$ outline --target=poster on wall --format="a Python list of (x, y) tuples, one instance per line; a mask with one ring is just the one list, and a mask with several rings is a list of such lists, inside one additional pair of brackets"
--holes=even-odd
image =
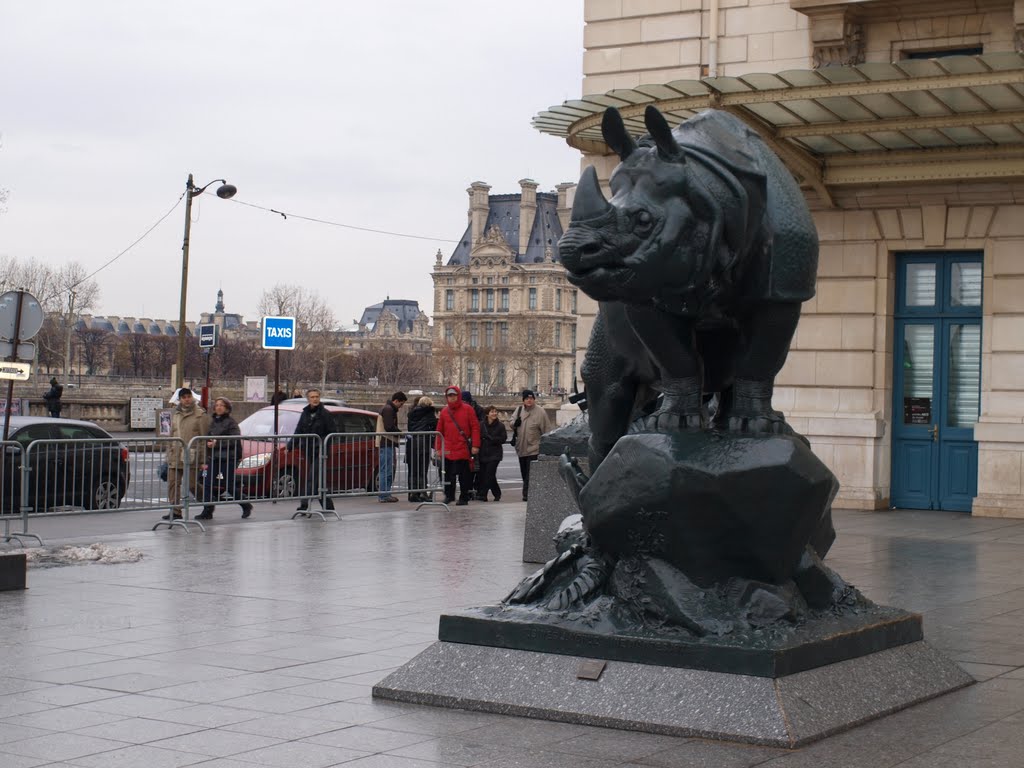
[(244, 379), (245, 402), (267, 402), (267, 384), (268, 380), (266, 376), (246, 376)]
[(932, 422), (931, 403), (931, 398), (917, 397), (904, 397), (904, 424), (919, 425), (930, 425)]
[(174, 411), (170, 409), (167, 409), (159, 411), (158, 420), (159, 427), (158, 434), (161, 436), (171, 436), (171, 422)]
[(138, 396), (130, 398), (130, 429), (155, 429), (157, 424), (156, 417), (157, 412), (163, 408), (164, 403), (161, 397), (145, 397)]
[[(12, 398), (11, 403), (11, 416), (24, 416), (29, 415), (29, 399), (25, 398)], [(7, 398), (0, 398), (0, 416), (5, 412), (7, 404)]]

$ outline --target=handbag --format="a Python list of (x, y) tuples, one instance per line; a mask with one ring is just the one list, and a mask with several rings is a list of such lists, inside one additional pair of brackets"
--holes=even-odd
[(459, 432), (466, 441), (469, 454), (469, 468), (471, 472), (475, 471), (475, 462), (473, 457), (471, 440), (462, 429), (454, 417), (450, 417), (453, 423)]

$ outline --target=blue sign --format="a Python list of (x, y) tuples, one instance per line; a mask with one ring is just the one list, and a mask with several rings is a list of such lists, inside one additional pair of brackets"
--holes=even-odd
[(295, 317), (264, 317), (262, 324), (263, 331), (262, 344), (263, 349), (290, 350), (295, 349), (296, 331)]
[(214, 324), (199, 324), (198, 328), (199, 348), (212, 348), (216, 346), (218, 341), (218, 327)]

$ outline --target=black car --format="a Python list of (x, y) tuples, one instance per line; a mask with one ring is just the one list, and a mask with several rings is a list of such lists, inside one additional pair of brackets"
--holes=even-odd
[[(95, 423), (61, 418), (27, 417), (11, 417), (8, 440), (20, 444), (20, 451), (13, 445), (4, 445), (2, 473), (0, 477), (0, 508), (4, 514), (17, 514), (21, 505), (22, 468), (26, 458), (30, 469), (28, 503), (32, 511), (41, 512), (60, 507), (71, 506), (97, 510), (118, 508), (127, 492), (130, 476), (128, 450)], [(29, 450), (30, 443), (41, 440), (46, 441), (35, 445)]]

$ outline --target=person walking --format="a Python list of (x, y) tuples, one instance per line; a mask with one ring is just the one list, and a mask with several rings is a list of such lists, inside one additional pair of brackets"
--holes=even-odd
[(377, 432), (376, 443), (379, 448), (379, 491), (378, 502), (383, 503), (393, 503), (399, 500), (391, 492), (394, 479), (397, 448), (399, 444), (401, 431), (398, 424), (398, 412), (407, 401), (407, 397), (404, 392), (398, 391), (393, 394), (388, 403), (380, 410), (377, 422)]
[(208, 433), (210, 437), (225, 439), (207, 441), (207, 468), (204, 480), (204, 507), (196, 519), (208, 520), (212, 518), (216, 502), (223, 493), (229, 493), (232, 499), (240, 504), (242, 511), (241, 518), (249, 518), (253, 508), (251, 503), (239, 501), (235, 480), (235, 473), (241, 452), (240, 440), (229, 438), (241, 436), (238, 424), (231, 415), (233, 405), (227, 397), (218, 397), (214, 403), (213, 413)]
[(460, 494), (456, 506), (467, 505), (470, 497), (471, 460), (478, 454), (480, 447), (480, 429), (479, 422), (472, 408), (462, 401), (460, 388), (451, 384), (445, 391), (446, 406), (440, 413), (437, 430), (439, 434), (435, 442), (435, 451), (444, 459), (445, 493), (445, 504), (455, 501), (456, 478), (460, 487)]
[(536, 406), (536, 394), (531, 389), (524, 389), (522, 393), (522, 405), (513, 413), (513, 432), (512, 443), (515, 447), (519, 462), (523, 482), (522, 501), (528, 501), (530, 469), (531, 463), (538, 460), (541, 436), (553, 428), (548, 417), (543, 408)]
[[(434, 436), (430, 434), (436, 431), (438, 422), (432, 399), (428, 396), (422, 396), (410, 411), (408, 417), (408, 432), (412, 434), (407, 437), (406, 461), (409, 466), (409, 489), (424, 489), (428, 487), (428, 474), (431, 458), (431, 450)], [(431, 500), (431, 495), (423, 491), (413, 491), (407, 499), (411, 502), (423, 502)]]
[(61, 400), (63, 391), (63, 387), (54, 376), (50, 381), (50, 388), (43, 396), (49, 415), (54, 418), (60, 418), (62, 405)]
[[(321, 403), (321, 391), (315, 387), (306, 391), (307, 404), (302, 411), (293, 436), (289, 442), (289, 448), (296, 447), (304, 457), (305, 471), (299, 490), (302, 496), (310, 495), (319, 498), (320, 488), (320, 458), (323, 441), (334, 431), (330, 413)], [(328, 495), (325, 500), (320, 498), (322, 509), (331, 511), (335, 509), (332, 498)], [(308, 511), (310, 500), (303, 498), (297, 508), (299, 512)]]
[(506, 428), (500, 420), (497, 407), (492, 405), (484, 409), (486, 419), (480, 424), (481, 444), (479, 456), (478, 484), (476, 491), (477, 500), (487, 502), (488, 492), (492, 494), (494, 501), (500, 501), (502, 495), (496, 476), (497, 468), (503, 457), (503, 445), (508, 438)]
[[(191, 492), (196, 499), (200, 498), (199, 489), (199, 469), (205, 461), (206, 442), (202, 440), (193, 440), (193, 438), (209, 434), (210, 418), (206, 412), (196, 401), (192, 390), (184, 387), (177, 390), (172, 398), (178, 402), (171, 419), (171, 437), (180, 439), (180, 443), (173, 441), (168, 444), (168, 450), (166, 459), (168, 467), (168, 501), (172, 508), (168, 514), (163, 516), (164, 520), (179, 519), (183, 517), (181, 502), (183, 481), (188, 484), (186, 493)], [(188, 450), (188, 475), (186, 479), (185, 455)]]

